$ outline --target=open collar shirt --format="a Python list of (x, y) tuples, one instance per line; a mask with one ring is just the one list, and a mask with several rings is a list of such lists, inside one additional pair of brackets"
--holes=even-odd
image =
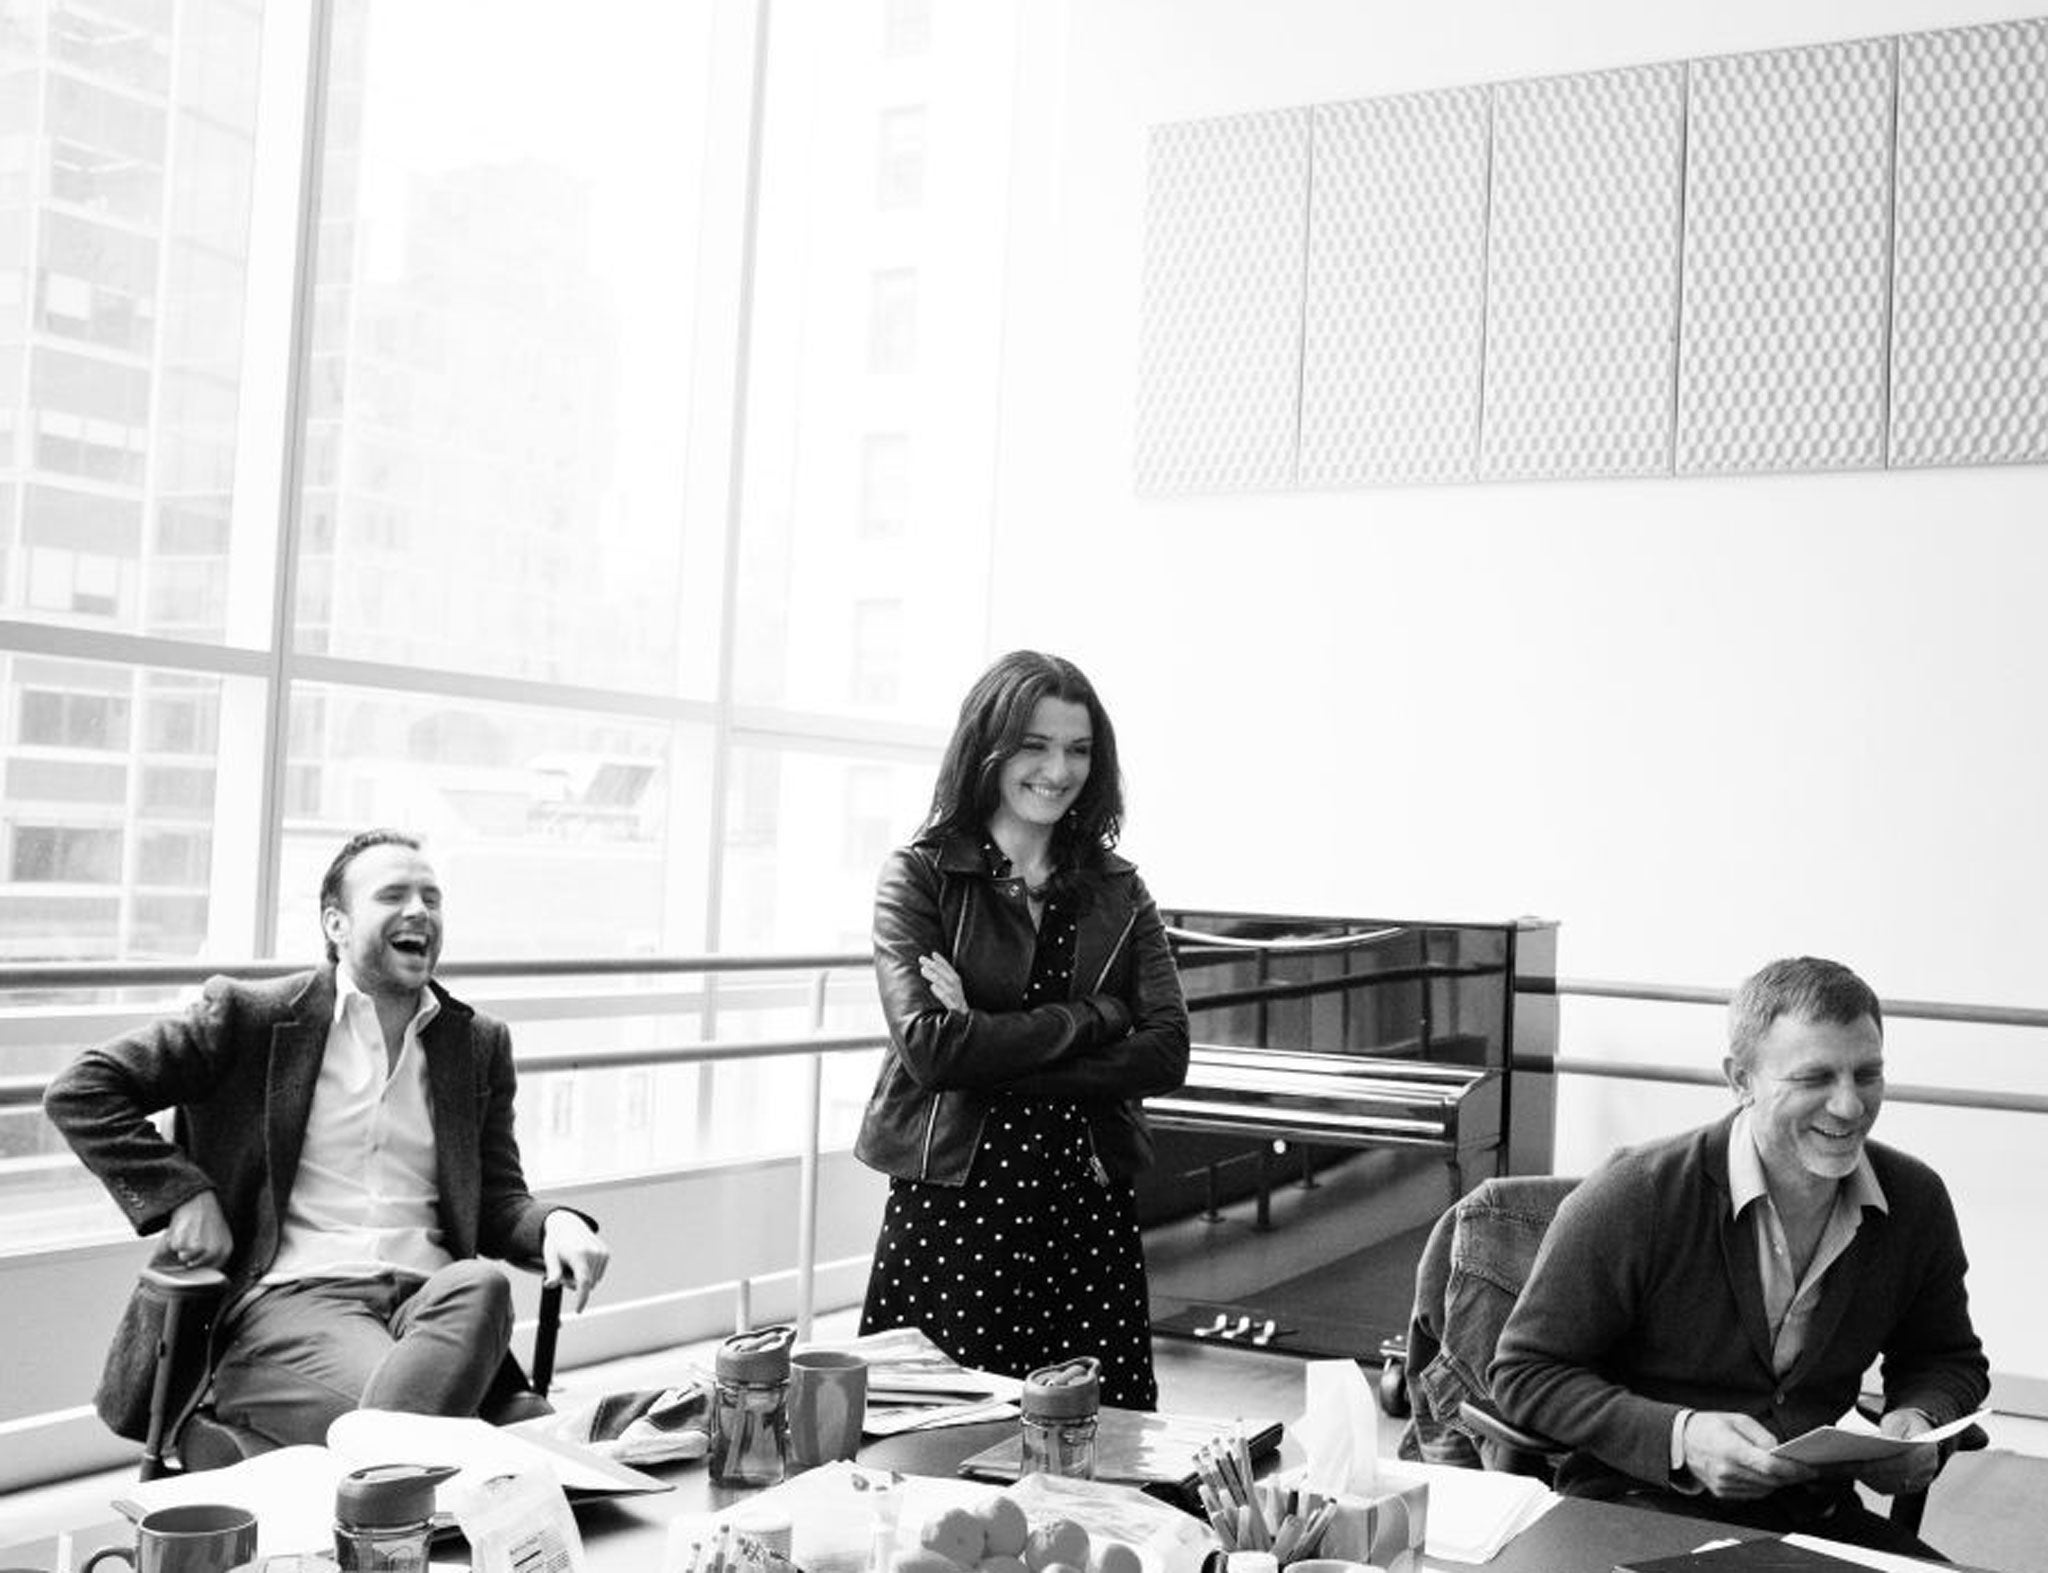
[[(1805, 1275), (1797, 1277), (1780, 1215), (1771, 1199), (1749, 1109), (1743, 1108), (1732, 1123), (1727, 1143), (1731, 1214), (1738, 1220), (1749, 1213), (1767, 1324), (1771, 1334), (1773, 1371), (1781, 1377), (1793, 1368), (1804, 1349), (1826, 1271), (1854, 1241), (1866, 1206), (1889, 1213), (1889, 1206), (1866, 1153), (1860, 1156), (1855, 1170), (1837, 1186), (1833, 1206)], [(1674, 1418), (1669, 1444), (1673, 1481), (1685, 1490), (1698, 1491), (1686, 1467), (1683, 1440), (1685, 1424), (1694, 1411), (1683, 1408)]]
[(1888, 1204), (1866, 1154), (1860, 1154), (1855, 1170), (1837, 1185), (1833, 1205), (1805, 1275), (1797, 1277), (1782, 1220), (1770, 1196), (1748, 1109), (1742, 1110), (1730, 1130), (1728, 1159), (1731, 1209), (1736, 1219), (1750, 1215), (1767, 1322), (1771, 1332), (1774, 1371), (1781, 1376), (1790, 1370), (1803, 1352), (1825, 1272), (1848, 1249), (1861, 1225), (1866, 1206), (1888, 1213)]
[(337, 968), (335, 1004), (296, 1176), (291, 1184), (276, 1260), (261, 1282), (271, 1284), (310, 1278), (368, 1278), (390, 1273), (426, 1277), (453, 1260), (442, 1244), (433, 1122), (421, 1033), (440, 1011), (434, 991), (423, 990), (420, 1008), (407, 1026), (396, 1062), (388, 1056), (374, 1000), (360, 989), (344, 964)]

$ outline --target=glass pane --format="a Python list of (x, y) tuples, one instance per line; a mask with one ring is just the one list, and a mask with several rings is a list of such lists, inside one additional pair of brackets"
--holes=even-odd
[[(928, 802), (936, 762), (742, 746), (734, 751), (727, 826), (721, 949), (730, 953), (868, 950), (876, 876), (887, 853), (910, 837)], [(720, 983), (717, 1034), (721, 1039), (882, 1030), (872, 977), (865, 967), (833, 973), (822, 1023), (807, 988), (762, 981)], [(756, 1065), (720, 1064), (708, 1073), (713, 1086), (705, 1138), (720, 1156), (793, 1149), (798, 1131), (784, 1111), (801, 1106), (805, 1072), (800, 1060), (767, 1060)], [(829, 1055), (824, 1062), (821, 1140), (826, 1146), (850, 1145), (875, 1074), (875, 1055), (862, 1053)]]
[(593, 3), (568, 27), (556, 3), (495, 2), (484, 27), (471, 0), (342, 0), (336, 9), (323, 185), (296, 634), (300, 651), (642, 691), (709, 691), (716, 631), (678, 613), (684, 575), (717, 585), (723, 520), (706, 520), (699, 552), (683, 508), (696, 265), (703, 240), (689, 149), (704, 135), (703, 87), (713, 6)]
[[(228, 545), (244, 367), (244, 309), (253, 215), (263, 8), (256, 0), (216, 0), (116, 9), (59, 1), (44, 8), (44, 26), (5, 28), (8, 106), (0, 150), (0, 344), (25, 346), (0, 353), (0, 610), (11, 616), (220, 642), (229, 636)], [(287, 204), (263, 221), (289, 225)]]
[[(123, 960), (194, 958), (247, 959), (255, 846), (247, 834), (216, 846), (215, 824), (246, 823), (260, 736), (260, 689), (256, 683), (100, 663), (0, 654), (0, 858), (0, 956), (8, 960), (72, 959)], [(223, 709), (237, 709), (248, 723), (229, 732), (223, 725)]]
[(938, 7), (894, 1), (883, 11), (838, 0), (789, 0), (775, 5), (763, 168), (735, 669), (740, 701), (943, 726), (984, 657), (1016, 8), (1012, 0)]
[[(347, 833), (370, 825), (393, 825), (421, 835), (446, 892), (446, 965), (529, 956), (609, 957), (700, 952), (704, 947), (710, 732), (578, 713), (305, 684), (294, 694), (279, 919), (281, 953), (318, 955), (317, 889), (325, 868)], [(689, 1066), (606, 1073), (549, 1073), (522, 1077), (517, 1109), (522, 1153), (534, 1183), (545, 1184), (681, 1163), (697, 1121), (698, 1072)], [(704, 1037), (703, 981), (695, 978), (463, 979), (458, 973), (448, 984), (460, 997), (513, 1023), (515, 1049), (522, 1054), (674, 1046)], [(595, 1000), (587, 1015), (556, 1004), (522, 1021), (523, 1000), (580, 992)], [(659, 993), (663, 1000), (637, 1015), (623, 1008), (633, 993)]]
[(702, 949), (705, 910), (703, 854), (708, 816), (702, 785), (709, 780), (707, 731), (571, 712), (302, 684), (292, 697), (278, 919), (280, 955), (318, 954), (317, 892), (322, 873), (344, 839), (357, 829), (388, 824), (422, 836), (446, 891), (447, 962), (532, 956), (583, 957), (687, 952)]

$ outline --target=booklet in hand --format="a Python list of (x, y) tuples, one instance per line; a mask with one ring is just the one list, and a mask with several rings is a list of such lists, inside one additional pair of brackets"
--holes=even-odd
[(1856, 1415), (1859, 1425), (1842, 1424), (1816, 1427), (1771, 1449), (1772, 1455), (1816, 1467), (1877, 1461), (1910, 1453), (1917, 1448), (1936, 1445), (1962, 1432), (1989, 1411), (1981, 1410), (1909, 1439), (1885, 1436)]

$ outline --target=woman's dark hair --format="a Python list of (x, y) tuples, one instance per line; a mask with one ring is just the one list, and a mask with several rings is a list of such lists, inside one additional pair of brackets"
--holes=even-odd
[(1073, 662), (1034, 651), (1013, 651), (994, 662), (967, 693), (942, 760), (924, 829), (929, 834), (981, 837), (997, 805), (999, 772), (1004, 763), (1019, 751), (1039, 701), (1050, 698), (1080, 705), (1089, 713), (1092, 742), (1089, 775), (1075, 801), (1052, 830), (1051, 855), (1060, 883), (1070, 874), (1092, 872), (1119, 837), (1124, 807), (1114, 728), (1092, 684)]

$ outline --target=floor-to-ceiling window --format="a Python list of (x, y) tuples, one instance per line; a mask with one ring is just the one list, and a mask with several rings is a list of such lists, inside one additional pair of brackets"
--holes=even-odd
[[(0, 961), (314, 960), (318, 873), (351, 829), (393, 823), (424, 834), (449, 892), (449, 958), (597, 957), (860, 947), (877, 861), (918, 819), (944, 729), (984, 650), (1015, 6), (978, 0), (707, 0), (706, 4), (437, 0), (5, 0), (0, 5)], [(628, 1172), (785, 1146), (786, 1065), (537, 1076), (520, 1109), (530, 1168), (542, 1180)], [(123, 1226), (31, 1107), (0, 1110), (0, 1250), (74, 1240)], [(659, 1012), (530, 1023), (522, 1047), (633, 1045), (802, 1031), (813, 1007), (800, 987), (670, 989)], [(168, 1007), (169, 993), (16, 991), (0, 1000), (0, 1076), (40, 1078), (134, 1010)], [(850, 1060), (829, 1070), (828, 1136), (846, 1137), (871, 1068)], [(873, 1017), (856, 978), (827, 1004), (835, 1024)]]

